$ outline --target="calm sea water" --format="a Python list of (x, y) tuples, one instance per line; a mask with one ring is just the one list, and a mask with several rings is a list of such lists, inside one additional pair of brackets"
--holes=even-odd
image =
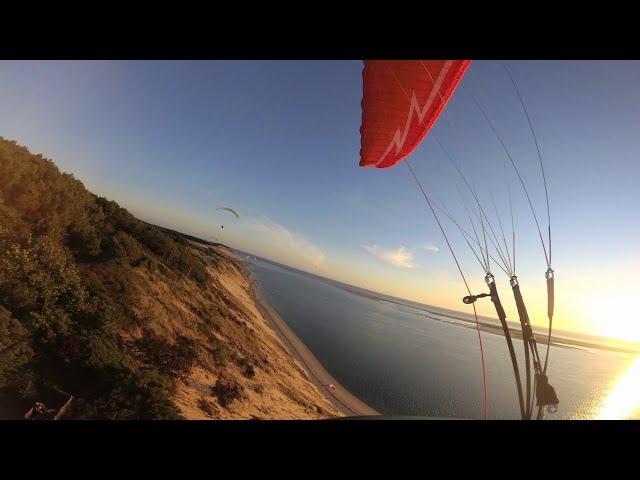
[[(482, 418), (482, 379), (477, 332), (467, 323), (445, 316), (449, 311), (410, 302), (388, 301), (367, 297), (365, 292), (253, 257), (246, 261), (254, 273), (266, 299), (334, 377), (347, 389), (383, 414), (470, 418)], [(552, 347), (549, 375), (561, 402), (557, 413), (545, 417), (554, 419), (640, 418), (640, 356), (597, 349)], [(505, 341), (502, 336), (483, 332), (489, 391), (489, 417), (501, 419), (519, 418), (515, 385)], [(522, 342), (514, 340), (522, 359)]]

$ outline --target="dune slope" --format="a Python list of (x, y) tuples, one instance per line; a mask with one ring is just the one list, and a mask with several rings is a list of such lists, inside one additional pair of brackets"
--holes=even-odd
[(0, 418), (21, 418), (37, 401), (45, 404), (50, 417), (69, 399), (64, 418), (137, 419), (216, 418), (324, 418), (339, 414), (310, 381), (265, 320), (250, 294), (250, 284), (240, 260), (224, 246), (194, 244), (185, 236), (142, 222), (112, 201), (91, 194), (71, 175), (59, 171), (52, 161), (30, 153), (26, 148), (0, 138)]

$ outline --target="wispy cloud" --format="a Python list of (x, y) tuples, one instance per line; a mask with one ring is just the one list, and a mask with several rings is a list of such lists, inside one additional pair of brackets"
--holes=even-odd
[(386, 249), (377, 245), (362, 245), (362, 248), (371, 254), (380, 259), (396, 267), (406, 269), (412, 269), (418, 267), (414, 262), (413, 254), (406, 248), (403, 245), (396, 249)]
[(289, 229), (265, 217), (258, 219), (251, 219), (247, 220), (248, 226), (254, 230), (265, 235), (281, 249), (285, 249), (289, 255), (301, 257), (315, 267), (320, 268), (324, 264), (325, 258), (324, 252), (310, 240), (304, 236)]
[(430, 243), (426, 243), (421, 245), (420, 244), (419, 248), (434, 253), (436, 253), (440, 251), (440, 249), (436, 246)]

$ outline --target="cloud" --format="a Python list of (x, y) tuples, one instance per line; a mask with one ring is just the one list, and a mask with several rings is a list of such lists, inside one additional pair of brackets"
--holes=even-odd
[(439, 252), (440, 249), (436, 246), (430, 243), (426, 243), (424, 244), (419, 246), (419, 248), (430, 252), (435, 253)]
[(289, 229), (265, 217), (258, 219), (251, 219), (247, 220), (249, 227), (256, 231), (265, 235), (282, 250), (286, 251), (288, 256), (299, 257), (308, 262), (314, 267), (319, 268), (324, 264), (325, 258), (324, 252), (310, 240), (304, 236)]
[(418, 267), (414, 262), (413, 255), (408, 249), (402, 246), (396, 249), (386, 249), (377, 245), (362, 245), (362, 248), (376, 257), (398, 268), (411, 269)]

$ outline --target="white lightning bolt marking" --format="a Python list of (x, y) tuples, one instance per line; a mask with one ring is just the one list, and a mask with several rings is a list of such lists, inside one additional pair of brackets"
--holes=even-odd
[(397, 129), (388, 147), (376, 165), (379, 165), (387, 156), (395, 145), (396, 148), (396, 156), (400, 151), (406, 141), (414, 114), (417, 114), (418, 121), (421, 125), (429, 109), (432, 105), (435, 98), (439, 93), (440, 87), (445, 77), (451, 66), (452, 61), (446, 60), (444, 64), (430, 94), (422, 108), (419, 104), (414, 90), (412, 93), (408, 115), (404, 127), (403, 133), (400, 128)]

